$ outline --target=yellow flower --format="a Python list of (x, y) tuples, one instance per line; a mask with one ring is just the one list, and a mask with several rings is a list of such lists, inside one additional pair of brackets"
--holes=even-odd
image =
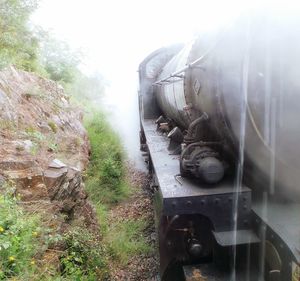
[(35, 260), (31, 260), (30, 264), (33, 265), (35, 265)]
[(15, 257), (13, 256), (11, 256), (8, 258), (10, 262), (11, 262), (15, 261)]
[(0, 227), (0, 233), (3, 233), (4, 231), (4, 229), (1, 225)]
[(32, 236), (35, 237), (39, 236), (38, 235), (38, 233), (39, 232), (36, 231), (32, 232)]

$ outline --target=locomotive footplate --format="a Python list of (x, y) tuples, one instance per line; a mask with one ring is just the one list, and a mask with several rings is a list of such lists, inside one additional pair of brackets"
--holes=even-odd
[[(251, 212), (251, 190), (245, 186), (239, 187), (235, 187), (234, 183), (226, 180), (214, 185), (204, 184), (191, 179), (181, 177), (179, 174), (179, 161), (177, 155), (171, 155), (168, 149), (168, 139), (163, 135), (157, 132), (155, 120), (143, 120), (143, 127), (151, 159), (152, 166), (154, 171), (153, 176), (153, 185), (157, 186), (156, 199), (155, 197), (156, 211), (159, 211), (160, 216), (169, 216), (191, 214), (201, 214), (210, 218), (213, 223), (215, 232), (224, 233), (236, 229), (249, 229), (251, 223), (249, 219)], [(238, 214), (237, 218), (232, 214)]]
[[(193, 259), (193, 253), (198, 253), (200, 258), (195, 260), (208, 260), (212, 255), (213, 241), (221, 247), (258, 243), (259, 239), (252, 230), (251, 211), (251, 190), (245, 186), (236, 186), (232, 181), (228, 180), (212, 185), (202, 183), (179, 175), (179, 160), (177, 155), (172, 155), (168, 149), (169, 142), (166, 136), (156, 130), (155, 120), (143, 120), (143, 128), (149, 152), (149, 164), (152, 171), (152, 178), (155, 191), (154, 201), (155, 207), (155, 216), (159, 247), (161, 277), (168, 271), (175, 272), (173, 268), (177, 264), (186, 264)], [(182, 280), (172, 276), (163, 278), (161, 280)], [(189, 228), (195, 229), (190, 232)]]

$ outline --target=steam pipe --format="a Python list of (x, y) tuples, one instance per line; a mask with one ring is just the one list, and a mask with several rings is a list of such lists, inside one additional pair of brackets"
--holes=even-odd
[(206, 120), (208, 120), (209, 117), (207, 113), (205, 111), (200, 117), (195, 120), (190, 124), (188, 129), (187, 134), (184, 138), (189, 140), (193, 139), (193, 133), (195, 129), (198, 125), (199, 124), (203, 121)]

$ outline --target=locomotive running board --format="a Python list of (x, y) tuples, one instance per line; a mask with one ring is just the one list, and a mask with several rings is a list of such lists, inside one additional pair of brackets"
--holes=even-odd
[[(243, 186), (236, 190), (233, 183), (229, 181), (224, 181), (213, 186), (195, 182), (196, 181), (186, 178), (180, 177), (179, 172), (179, 156), (171, 155), (168, 149), (169, 141), (167, 137), (157, 132), (156, 127), (155, 120), (151, 119), (147, 119), (142, 121), (145, 136), (154, 172), (154, 185), (158, 187), (157, 195), (155, 199), (156, 206), (156, 210), (160, 210), (160, 216), (169, 216), (189, 214), (201, 214), (210, 218), (214, 226), (215, 232), (222, 232), (243, 229), (250, 229), (251, 221), (249, 220), (251, 212), (251, 191), (248, 187)], [(237, 224), (234, 223), (234, 213), (238, 212)]]
[[(168, 267), (173, 261), (172, 250), (170, 250), (170, 243), (167, 238), (168, 230), (167, 224), (169, 219), (187, 215), (197, 215), (208, 218), (213, 226), (215, 239), (220, 246), (237, 245), (248, 243), (258, 243), (258, 239), (252, 230), (251, 212), (251, 190), (245, 186), (236, 188), (233, 182), (225, 180), (213, 186), (194, 181), (196, 180), (181, 177), (179, 174), (179, 155), (172, 155), (168, 149), (169, 143), (169, 139), (164, 135), (156, 130), (155, 119), (145, 119), (141, 122), (148, 149), (150, 171), (152, 171), (152, 177), (154, 189), (155, 219), (158, 241), (160, 261), (160, 272), (162, 277), (168, 269)], [(238, 234), (233, 236), (239, 239), (227, 239), (233, 233)], [(211, 279), (217, 281), (230, 280), (228, 279)]]

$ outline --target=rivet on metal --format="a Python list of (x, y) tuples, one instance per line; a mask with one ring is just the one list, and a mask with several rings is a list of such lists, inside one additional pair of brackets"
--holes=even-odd
[(191, 201), (187, 201), (186, 204), (187, 206), (191, 206), (192, 204), (192, 202)]

